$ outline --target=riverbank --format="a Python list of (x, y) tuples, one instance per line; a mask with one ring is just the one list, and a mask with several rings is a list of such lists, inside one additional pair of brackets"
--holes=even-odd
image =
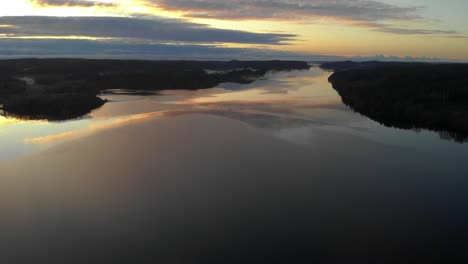
[(6, 60), (0, 61), (0, 104), (4, 104), (4, 110), (7, 115), (23, 118), (32, 119), (64, 120), (80, 117), (103, 105), (105, 101), (97, 97), (102, 91), (116, 89), (158, 90), (191, 89), (191, 90), (211, 88), (223, 83), (233, 83), (246, 84), (251, 83), (271, 71), (310, 69), (306, 62), (290, 61), (174, 61), (103, 60), (65, 59), (22, 59), (20, 60)]
[(385, 63), (379, 62), (359, 63), (344, 62), (335, 64), (331, 63), (325, 64), (324, 68), (336, 70), (329, 79), (334, 89), (338, 91), (344, 103), (354, 110), (366, 116), (387, 126), (408, 129), (427, 129), (439, 132), (442, 137), (448, 137), (460, 142), (465, 141), (468, 137), (468, 64), (435, 64), (413, 63)]

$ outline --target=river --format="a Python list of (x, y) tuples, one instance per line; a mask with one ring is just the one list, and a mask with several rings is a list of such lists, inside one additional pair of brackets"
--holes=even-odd
[(215, 88), (195, 91), (165, 91), (143, 95), (126, 87), (100, 95), (110, 102), (81, 119), (58, 122), (32, 121), (0, 117), (0, 215), (0, 243), (7, 246), (9, 256), (26, 258), (80, 256), (141, 256), (150, 254), (170, 262), (192, 262), (238, 258), (243, 260), (266, 255), (276, 259), (306, 256), (310, 259), (337, 258), (329, 262), (379, 258), (386, 260), (409, 251), (416, 255), (428, 247), (446, 250), (466, 231), (460, 224), (467, 220), (468, 145), (445, 139), (435, 132), (396, 129), (383, 126), (349, 109), (327, 81), (331, 73), (313, 66), (312, 70), (272, 73), (249, 85), (223, 84)]

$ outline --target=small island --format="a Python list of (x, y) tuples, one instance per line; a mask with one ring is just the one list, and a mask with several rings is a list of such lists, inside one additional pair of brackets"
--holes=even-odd
[(321, 67), (325, 69), (335, 71), (329, 80), (340, 95), (344, 103), (354, 110), (386, 126), (408, 129), (426, 129), (436, 131), (444, 138), (463, 142), (468, 139), (468, 64), (444, 64), (381, 62), (351, 62), (324, 63)]
[(219, 84), (228, 82), (246, 84), (253, 82), (270, 71), (298, 70), (309, 69), (309, 65), (305, 62), (293, 61), (155, 61), (129, 60), (97, 60), (75, 59), (20, 59), (16, 60), (0, 60), (0, 110), (6, 115), (30, 119), (64, 120), (80, 117), (103, 105), (106, 101), (97, 96), (103, 91), (118, 89), (146, 90), (151, 91), (177, 89), (203, 89), (215, 87)]

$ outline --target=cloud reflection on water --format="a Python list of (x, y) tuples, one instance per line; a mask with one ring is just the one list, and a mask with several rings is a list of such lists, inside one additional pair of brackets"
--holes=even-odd
[(170, 118), (184, 115), (203, 114), (213, 115), (239, 121), (259, 131), (296, 144), (313, 145), (316, 133), (351, 135), (376, 142), (395, 145), (415, 145), (422, 147), (436, 144), (445, 147), (449, 145), (440, 142), (437, 135), (426, 131), (420, 132), (397, 130), (385, 127), (349, 110), (342, 102), (340, 97), (328, 82), (328, 77), (331, 73), (323, 71), (318, 68), (313, 68), (309, 71), (299, 71), (271, 73), (268, 76), (248, 85), (222, 84), (215, 88), (195, 91), (183, 90), (164, 91), (153, 95), (103, 94), (102, 97), (111, 101), (105, 106), (92, 112), (88, 119), (84, 119), (55, 123), (26, 121), (6, 118), (0, 119), (0, 131), (4, 135), (0, 141), (3, 148), (0, 159), (13, 158), (62, 142), (75, 139), (137, 123), (147, 122), (159, 118)]
[[(68, 122), (61, 123), (65, 128), (56, 133), (54, 129), (48, 133), (37, 135), (25, 135), (22, 142), (29, 145), (45, 145), (86, 136), (106, 130), (113, 129), (139, 122), (143, 122), (162, 117), (172, 117), (193, 114), (210, 114), (241, 121), (253, 127), (264, 129), (295, 127), (318, 122), (307, 116), (309, 112), (318, 109), (345, 110), (339, 98), (334, 95), (334, 91), (321, 87), (316, 83), (324, 85), (328, 73), (315, 69), (308, 71), (299, 71), (272, 73), (258, 81), (248, 85), (223, 84), (216, 88), (196, 91), (166, 91), (162, 93), (148, 96), (113, 93), (103, 95), (106, 99), (110, 99), (111, 103), (92, 113), (92, 119), (78, 126), (66, 128)], [(311, 80), (316, 78), (321, 79), (317, 82)]]
[(76, 130), (69, 131), (57, 134), (53, 134), (45, 136), (37, 137), (29, 137), (24, 139), (24, 143), (43, 144), (50, 143), (52, 142), (70, 139), (86, 136), (91, 134), (110, 129), (114, 129), (123, 126), (133, 123), (142, 122), (161, 116), (165, 112), (154, 112), (152, 113), (133, 115), (125, 117), (114, 118), (100, 123), (90, 124), (89, 126)]

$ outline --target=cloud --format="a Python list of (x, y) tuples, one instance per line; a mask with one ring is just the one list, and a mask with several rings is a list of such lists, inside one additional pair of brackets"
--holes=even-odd
[(186, 12), (188, 17), (204, 17), (220, 19), (257, 19), (261, 18), (280, 19), (291, 19), (295, 20), (310, 17), (330, 17), (353, 20), (364, 21), (374, 21), (394, 19), (414, 19), (421, 18), (416, 14), (422, 7), (403, 7), (373, 0), (235, 0), (231, 1), (209, 0), (147, 0), (148, 3), (167, 10)]
[[(449, 35), (458, 34), (458, 31), (450, 30), (394, 27), (382, 22), (390, 22), (394, 20), (425, 20), (419, 13), (426, 7), (418, 6), (404, 6), (386, 3), (379, 0), (230, 0), (140, 0), (140, 4), (145, 3), (150, 6), (170, 11), (183, 12), (186, 18), (208, 18), (228, 20), (250, 19), (257, 20), (283, 20), (301, 22), (311, 22), (318, 18), (326, 18), (349, 22), (352, 26), (369, 28), (373, 31), (392, 34), (407, 35)], [(117, 5), (122, 2), (109, 0), (33, 0), (43, 5), (89, 6), (108, 5)]]
[(387, 26), (380, 26), (382, 27), (376, 29), (375, 31), (379, 31), (380, 32), (397, 34), (408, 35), (439, 35), (444, 34), (449, 35), (458, 33), (456, 32), (458, 31), (450, 30), (443, 30), (423, 29), (422, 29), (400, 28)]
[(458, 39), (468, 39), (468, 36), (464, 35), (453, 35), (455, 36), (451, 36), (451, 38)]
[(31, 16), (27, 17), (0, 17), (0, 25), (10, 25), (10, 27), (0, 27), (0, 33), (9, 37), (42, 36), (83, 36), (101, 38), (110, 38), (133, 39), (164, 42), (185, 42), (208, 43), (228, 43), (261, 44), (278, 45), (293, 39), (295, 35), (291, 34), (253, 33), (245, 31), (219, 29), (211, 28), (205, 25), (187, 22), (182, 20), (155, 18), (108, 17), (46, 17)]
[(208, 0), (145, 0), (150, 4), (169, 11), (180, 11), (184, 12), (186, 17), (209, 18), (233, 20), (240, 19), (262, 19), (285, 20), (305, 22), (311, 21), (315, 18), (330, 18), (343, 21), (347, 21), (358, 27), (366, 27), (379, 32), (404, 35), (427, 35), (431, 34), (438, 35), (444, 34), (449, 35), (458, 33), (452, 30), (424, 29), (416, 28), (402, 28), (385, 25), (382, 21), (403, 20), (424, 20), (419, 14), (425, 7), (417, 6), (403, 6), (395, 5), (376, 0), (238, 0), (230, 1)]
[(251, 48), (232, 48), (220, 47), (216, 45), (198, 45), (194, 44), (178, 45), (151, 43), (142, 43), (111, 41), (103, 41), (64, 39), (53, 40), (49, 39), (0, 39), (0, 59), (11, 58), (29, 58), (33, 57), (42, 58), (83, 58), (106, 59), (132, 59), (155, 60), (230, 60), (234, 59), (245, 60), (272, 60), (270, 59), (315, 61), (319, 62), (326, 61), (341, 61), (345, 60), (366, 61), (374, 60), (385, 61), (414, 61), (435, 62), (454, 61), (440, 58), (410, 57), (396, 57), (380, 55), (365, 57), (349, 57), (299, 53), (267, 49)]
[(44, 6), (78, 6), (82, 7), (101, 6), (114, 6), (117, 4), (110, 2), (106, 1), (90, 0), (33, 0), (34, 3)]
[(216, 45), (203, 45), (191, 44), (177, 45), (157, 43), (124, 42), (120, 41), (98, 41), (86, 40), (64, 39), (53, 40), (49, 39), (0, 39), (0, 58), (49, 57), (103, 58), (134, 59), (166, 59), (170, 60), (174, 59), (203, 60), (225, 60), (240, 59), (244, 60), (263, 59), (305, 60), (313, 56), (290, 52), (265, 49), (245, 48), (232, 48), (220, 47)]

